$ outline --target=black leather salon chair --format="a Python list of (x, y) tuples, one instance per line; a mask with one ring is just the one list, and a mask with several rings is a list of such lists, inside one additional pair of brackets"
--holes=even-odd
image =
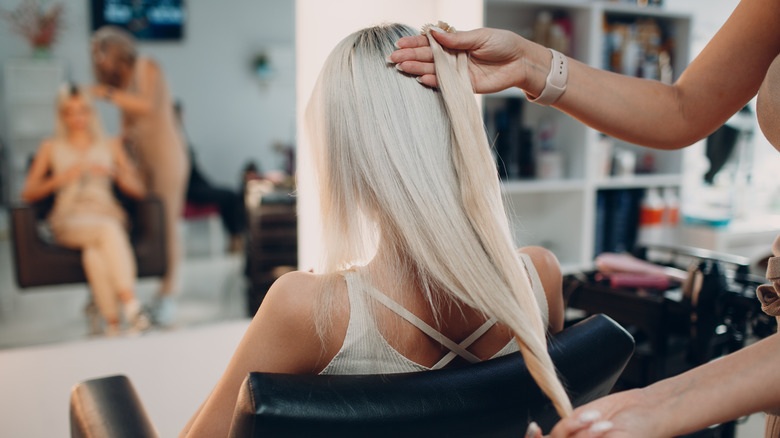
[[(52, 196), (34, 204), (11, 208), (11, 222), (16, 279), (20, 288), (26, 288), (57, 284), (79, 283), (86, 282), (80, 251), (63, 247), (56, 244), (42, 232), (40, 227), (52, 207)], [(141, 200), (131, 200), (126, 197), (119, 197), (127, 211), (131, 225), (130, 236), (136, 259), (139, 278), (161, 276), (166, 272), (164, 214), (162, 202), (154, 197)]]
[[(554, 409), (528, 373), (520, 352), (496, 359), (456, 368), (416, 373), (356, 376), (352, 375), (328, 376), (250, 373), (241, 388), (230, 432), (231, 437), (307, 436), (372, 437), (422, 436), (481, 437), (522, 436), (529, 422), (537, 421), (547, 432), (557, 419)], [(619, 325), (605, 315), (595, 315), (557, 334), (548, 343), (552, 358), (575, 406), (607, 395), (634, 351), (634, 339)], [(155, 437), (155, 433), (131, 384), (123, 375), (81, 382), (72, 391), (70, 409), (72, 437)]]

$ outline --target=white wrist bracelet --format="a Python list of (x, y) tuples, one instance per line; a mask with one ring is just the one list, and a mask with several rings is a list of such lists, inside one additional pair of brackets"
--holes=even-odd
[(534, 98), (526, 92), (526, 96), (529, 101), (542, 105), (551, 105), (555, 103), (565, 91), (567, 87), (568, 73), (568, 59), (561, 53), (552, 49), (549, 49), (552, 54), (551, 68), (546, 80), (545, 87), (538, 97)]

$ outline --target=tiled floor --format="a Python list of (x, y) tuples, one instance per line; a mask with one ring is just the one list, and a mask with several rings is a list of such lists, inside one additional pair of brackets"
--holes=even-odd
[[(89, 331), (83, 310), (88, 298), (88, 288), (83, 284), (23, 289), (16, 287), (11, 256), (11, 242), (0, 235), (0, 349), (47, 344), (86, 338)], [(209, 240), (205, 232), (197, 227), (187, 227), (186, 257), (180, 270), (180, 293), (178, 297), (178, 317), (174, 329), (245, 317), (243, 262), (242, 256), (220, 254), (214, 257), (208, 253)], [(142, 303), (149, 303), (156, 293), (158, 279), (145, 279), (138, 283), (137, 294)]]

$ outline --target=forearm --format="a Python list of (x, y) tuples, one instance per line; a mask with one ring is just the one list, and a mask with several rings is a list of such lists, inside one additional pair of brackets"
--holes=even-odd
[(62, 183), (57, 177), (51, 177), (36, 183), (28, 183), (22, 191), (21, 196), (24, 201), (29, 202), (35, 202), (48, 196), (58, 189)]
[(115, 105), (123, 111), (129, 113), (139, 115), (147, 113), (151, 108), (151, 104), (147, 97), (131, 93), (121, 90), (114, 89), (107, 98)]
[(142, 199), (146, 194), (146, 190), (145, 186), (139, 177), (134, 172), (128, 171), (122, 171), (117, 174), (116, 183), (120, 190), (126, 194), (136, 199)]
[(652, 406), (657, 406), (657, 410), (647, 414), (655, 416), (655, 422), (671, 436), (678, 436), (741, 417), (748, 414), (780, 407), (780, 374), (777, 370), (780, 363), (780, 336), (774, 335), (749, 347), (675, 377), (659, 382), (641, 390)]
[(567, 90), (555, 106), (596, 130), (631, 143), (662, 149), (673, 149), (687, 146), (706, 136), (728, 118), (714, 118), (709, 114), (688, 113), (684, 94), (678, 85), (668, 85), (655, 81), (631, 77), (594, 68), (574, 60), (569, 60), (570, 75)]
[(198, 418), (208, 400), (211, 396), (211, 392), (206, 400), (200, 405), (198, 409), (195, 413), (189, 420), (185, 426), (179, 434), (179, 438), (185, 438), (188, 436), (191, 429), (193, 425)]

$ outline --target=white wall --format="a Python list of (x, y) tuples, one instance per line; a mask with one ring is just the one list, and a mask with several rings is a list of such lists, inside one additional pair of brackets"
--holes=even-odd
[[(274, 141), (293, 142), (295, 133), (295, 111), (294, 50), (295, 20), (293, 0), (229, 0), (225, 1), (191, 0), (186, 3), (188, 16), (183, 40), (179, 42), (142, 42), (139, 51), (155, 58), (163, 67), (173, 94), (183, 102), (185, 109), (185, 121), (190, 139), (195, 147), (200, 167), (215, 181), (233, 186), (237, 185), (240, 168), (250, 158), (258, 161), (264, 170), (280, 168), (282, 158), (271, 149)], [(93, 83), (88, 48), (90, 25), (88, 0), (66, 1), (65, 29), (53, 55), (65, 63), (71, 78), (79, 83)], [(278, 69), (284, 73), (265, 86), (251, 75), (250, 61), (257, 52), (267, 48), (279, 61)], [(10, 33), (8, 23), (0, 20), (0, 64), (13, 57), (29, 56), (30, 50), (24, 40)], [(111, 132), (116, 132), (119, 120), (116, 111), (101, 106), (105, 123)], [(9, 9), (16, 7), (21, 0), (0, 0), (0, 8)]]

